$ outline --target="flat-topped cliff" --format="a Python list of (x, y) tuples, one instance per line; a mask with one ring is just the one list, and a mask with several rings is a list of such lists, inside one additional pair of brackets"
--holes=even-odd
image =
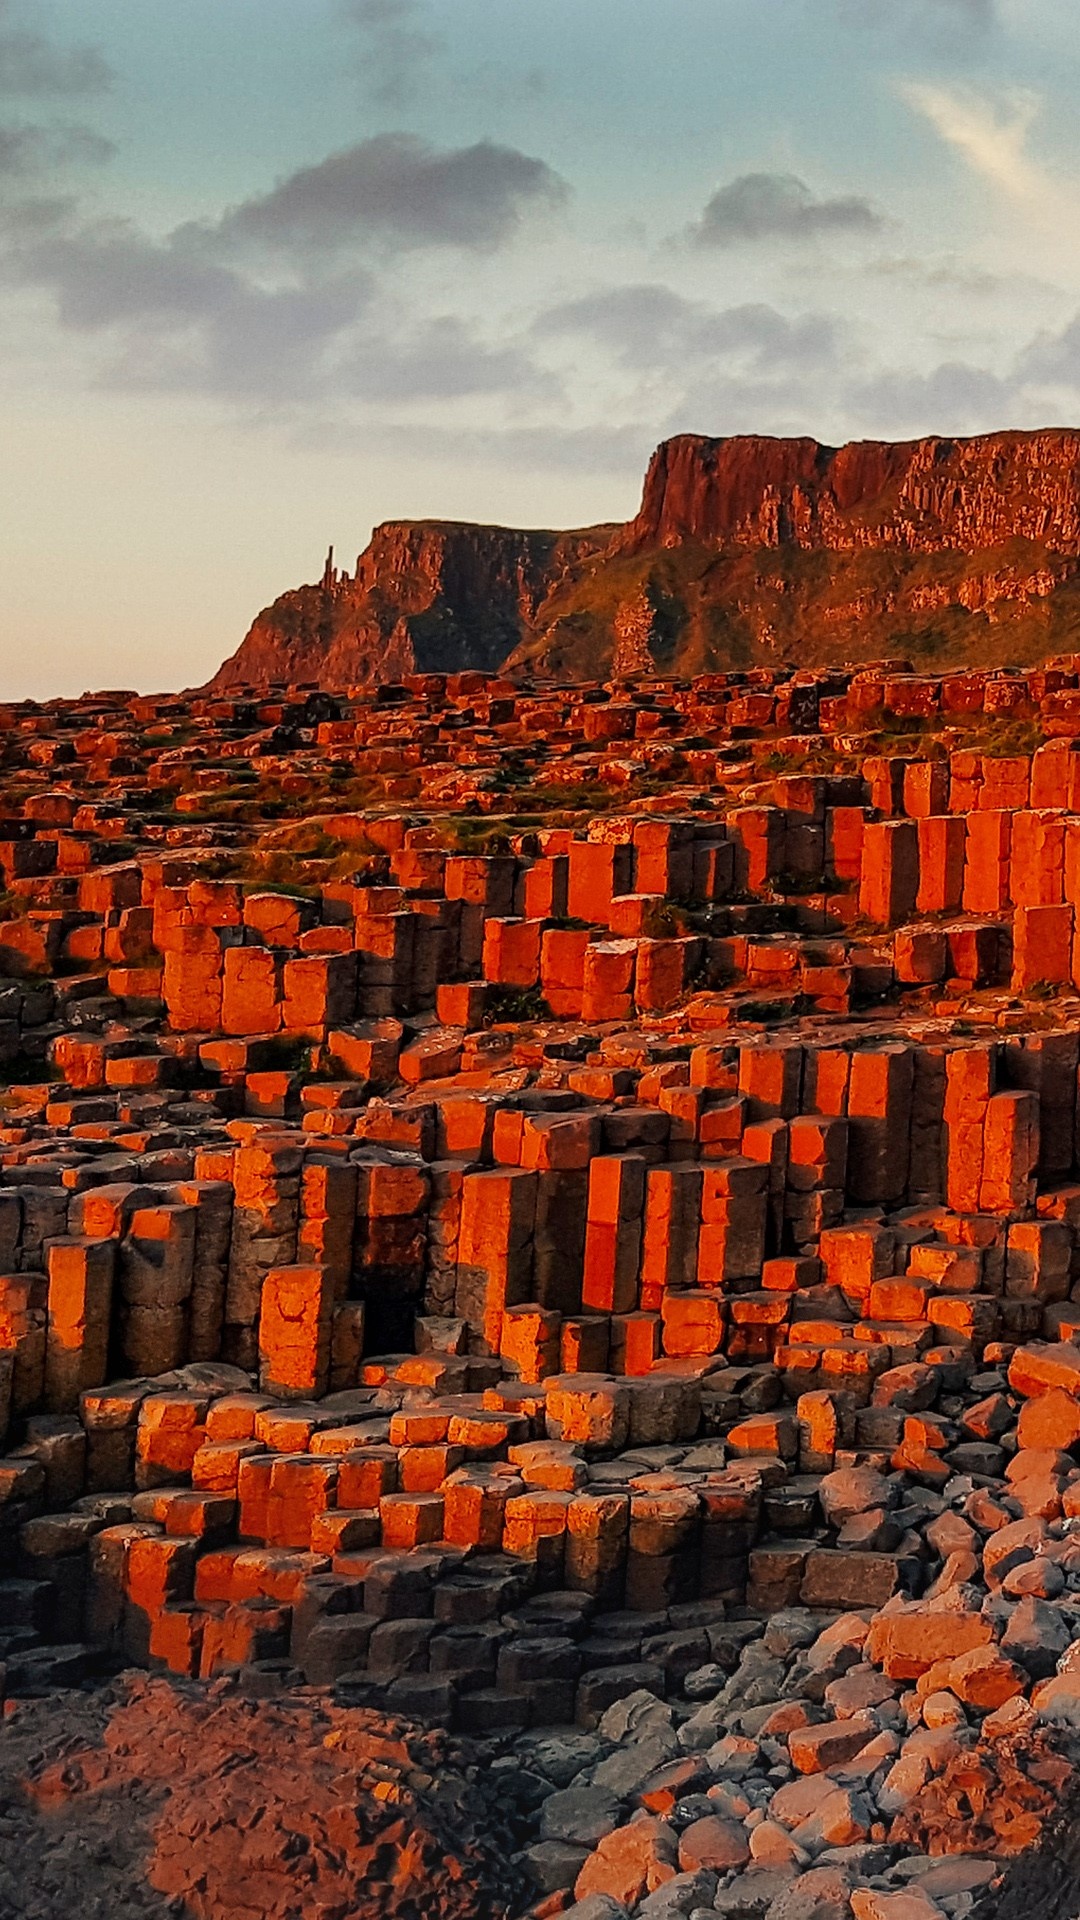
[(559, 532), (438, 521), (390, 522), (377, 528), (351, 575), (328, 570), (321, 583), (288, 591), (258, 616), (241, 646), (213, 678), (214, 688), (312, 681), (329, 688), (381, 683), (420, 671), (525, 669), (561, 678), (658, 670), (681, 673), (798, 659), (803, 664), (857, 660), (900, 650), (922, 665), (1029, 663), (1076, 644), (1080, 620), (1080, 431), (1049, 429), (896, 443), (868, 441), (833, 449), (809, 438), (679, 436), (663, 443), (650, 461), (639, 513), (626, 524)]
[(964, 439), (927, 438), (908, 442), (854, 442), (835, 450), (813, 440), (744, 436), (721, 439), (684, 435), (662, 443), (649, 464), (640, 512), (616, 538), (615, 549), (636, 552), (685, 540), (717, 546), (845, 550), (894, 546), (912, 553), (985, 549), (1015, 539), (1039, 542), (1063, 552), (1080, 552), (1080, 432), (1054, 429), (1031, 433), (1005, 432)]

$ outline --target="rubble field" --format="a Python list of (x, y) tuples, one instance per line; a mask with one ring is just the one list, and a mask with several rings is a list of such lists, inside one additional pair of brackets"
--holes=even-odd
[(117, 1684), (25, 1700), (1, 1741), (0, 1913), (26, 1920), (65, 1920), (76, 1911), (90, 1920), (154, 1920), (155, 1916), (195, 1914), (202, 1920), (265, 1920), (265, 1916), (378, 1914), (392, 1920), (498, 1920), (520, 1900), (527, 1877), (506, 1860), (511, 1833), (493, 1815), (480, 1768), (443, 1735), (418, 1730), (381, 1715), (337, 1707), (309, 1690), (269, 1700), (243, 1694), (229, 1677), (205, 1686), (130, 1674)]
[(67, 1913), (340, 1920), (942, 1920), (1076, 1920), (1075, 1747), (1080, 1714), (1080, 655), (1036, 671), (915, 675), (905, 663), (569, 685), (430, 674), (354, 694), (106, 695), (0, 709), (0, 1840), (0, 1912), (45, 1920)]

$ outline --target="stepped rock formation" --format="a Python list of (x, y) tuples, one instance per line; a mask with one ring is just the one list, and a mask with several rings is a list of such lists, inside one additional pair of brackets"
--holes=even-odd
[(209, 684), (215, 689), (313, 681), (327, 688), (384, 683), (413, 671), (522, 669), (563, 679), (640, 671), (645, 660), (662, 671), (686, 673), (797, 661), (824, 664), (904, 652), (919, 666), (1028, 664), (1075, 644), (1080, 622), (1080, 432), (1049, 429), (901, 443), (859, 442), (834, 450), (808, 438), (679, 436), (662, 444), (649, 465), (640, 512), (630, 523), (561, 533), (432, 521), (386, 523), (376, 529), (352, 576), (328, 569), (321, 583), (288, 592), (258, 616), (246, 638)]
[[(1080, 1701), (1080, 651), (1032, 671), (909, 673), (900, 664), (668, 677), (647, 670), (666, 612), (656, 584), (625, 596), (617, 634), (633, 683), (516, 684), (474, 671), (334, 694), (146, 696), (118, 691), (0, 709), (0, 1920), (579, 1920), (1076, 1920)], [(648, 542), (679, 500), (663, 481)]]

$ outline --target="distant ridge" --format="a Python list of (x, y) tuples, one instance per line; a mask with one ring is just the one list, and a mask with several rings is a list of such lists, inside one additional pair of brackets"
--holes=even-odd
[(558, 532), (440, 521), (388, 522), (376, 528), (352, 575), (328, 569), (319, 583), (290, 590), (259, 614), (241, 645), (208, 684), (216, 691), (308, 681), (330, 688), (386, 683), (409, 673), (474, 669), (574, 679), (654, 671), (683, 674), (796, 660), (801, 666), (903, 653), (921, 666), (1028, 664), (1080, 643), (1080, 430), (1048, 429), (902, 442), (854, 442), (838, 449), (804, 438), (678, 436), (661, 444), (649, 464), (640, 511), (629, 523)]

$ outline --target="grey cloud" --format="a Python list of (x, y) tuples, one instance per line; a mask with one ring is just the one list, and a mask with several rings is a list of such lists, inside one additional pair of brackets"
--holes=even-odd
[(1041, 425), (1058, 410), (1053, 396), (1080, 396), (1080, 317), (1079, 313), (1058, 333), (1042, 333), (1017, 352), (1001, 372), (960, 359), (949, 359), (925, 373), (907, 369), (882, 369), (870, 378), (845, 386), (845, 403), (866, 430), (876, 434), (968, 433), (1010, 427), (1020, 428)]
[[(453, 315), (402, 313), (392, 292), (357, 255), (360, 242), (396, 242), (396, 250), (452, 244), (477, 253), (509, 240), (531, 207), (557, 203), (566, 189), (545, 162), (489, 142), (441, 152), (406, 134), (380, 136), (297, 172), (269, 192), (211, 221), (187, 222), (159, 239), (128, 219), (88, 220), (71, 196), (11, 195), (0, 209), (0, 280), (51, 295), (60, 327), (87, 340), (98, 376), (119, 387), (209, 393), (249, 406), (340, 403), (362, 413), (501, 393), (517, 400), (561, 395), (558, 375), (542, 367), (521, 340), (485, 336), (487, 331)], [(0, 135), (0, 173), (32, 172), (47, 157), (105, 157), (108, 144), (74, 129), (13, 128)]]
[(606, 289), (556, 306), (543, 313), (533, 325), (538, 336), (586, 335), (611, 351), (622, 364), (646, 367), (684, 347), (687, 334), (700, 324), (701, 309), (661, 284), (641, 283)]
[(0, 177), (27, 176), (70, 166), (95, 166), (103, 164), (115, 156), (116, 149), (113, 143), (89, 128), (77, 125), (47, 126), (28, 124), (0, 125)]
[(438, 150), (410, 134), (387, 132), (295, 172), (268, 193), (242, 204), (224, 217), (212, 235), (227, 247), (240, 242), (295, 256), (336, 253), (366, 240), (388, 241), (402, 248), (456, 246), (479, 251), (492, 250), (512, 239), (529, 210), (558, 205), (567, 195), (565, 183), (544, 161), (486, 140), (462, 149)]
[[(998, 22), (998, 0), (833, 0), (844, 23), (864, 29), (885, 29), (903, 37), (916, 33), (946, 49), (952, 42), (960, 46), (974, 34), (984, 34)], [(810, 0), (810, 4), (817, 10), (820, 0)]]
[(582, 339), (590, 341), (607, 361), (632, 375), (637, 389), (629, 403), (646, 425), (632, 430), (635, 438), (655, 439), (677, 431), (733, 432), (807, 432), (807, 407), (811, 396), (816, 409), (834, 394), (854, 356), (845, 326), (832, 314), (811, 312), (788, 317), (765, 303), (744, 303), (724, 309), (685, 299), (663, 284), (610, 288), (551, 309), (539, 319), (534, 332), (543, 340)]
[(716, 377), (691, 381), (680, 399), (659, 425), (661, 438), (683, 433), (803, 435), (809, 433), (824, 439), (820, 424), (824, 408), (832, 407), (835, 397), (832, 391), (807, 390), (805, 379), (794, 374), (782, 379), (760, 380), (749, 378)]
[(412, 94), (442, 42), (424, 26), (425, 10), (418, 0), (344, 0), (343, 14), (359, 36), (358, 64), (360, 75), (374, 99), (398, 107)]
[(1, 265), (5, 279), (51, 293), (61, 326), (73, 333), (102, 339), (107, 354), (105, 378), (119, 386), (186, 388), (244, 397), (260, 392), (267, 398), (314, 388), (336, 344), (364, 313), (371, 297), (370, 279), (359, 272), (313, 287), (264, 288), (230, 266), (199, 256), (178, 238), (156, 242), (129, 221), (80, 224), (71, 203), (58, 199), (27, 203), (16, 217), (6, 221), (7, 248)]
[(339, 371), (340, 354), (357, 321), (361, 297), (352, 286), (313, 291), (288, 289), (264, 292), (240, 283), (218, 307), (203, 313), (186, 328), (178, 324), (121, 329), (115, 336), (116, 347), (106, 361), (105, 378), (109, 385), (129, 390), (198, 392), (243, 405), (283, 407), (322, 401), (332, 389), (345, 396), (349, 390)]
[(624, 365), (646, 373), (663, 369), (677, 372), (704, 363), (727, 361), (765, 374), (788, 367), (821, 368), (834, 364), (840, 349), (840, 328), (832, 315), (812, 313), (789, 319), (765, 303), (746, 303), (721, 310), (687, 300), (661, 284), (646, 283), (609, 289), (551, 309), (539, 319), (534, 330), (541, 336), (576, 335), (589, 336)]
[(51, 293), (61, 326), (100, 345), (97, 357), (106, 383), (121, 388), (208, 393), (246, 406), (337, 403), (367, 409), (496, 394), (552, 400), (560, 391), (557, 377), (536, 364), (521, 344), (490, 341), (456, 315), (406, 321), (387, 305), (377, 281), (362, 267), (296, 284), (264, 286), (241, 267), (198, 247), (199, 229), (183, 228), (164, 241), (153, 240), (131, 222), (80, 224), (73, 203), (59, 199), (28, 202), (1, 226), (8, 243), (0, 261), (4, 279)]
[(805, 369), (831, 367), (836, 363), (840, 348), (840, 326), (830, 314), (809, 313), (788, 319), (769, 306), (754, 304), (730, 309), (718, 316), (713, 336), (718, 351), (749, 356), (761, 372), (795, 367)]
[(1080, 315), (1078, 315), (1058, 334), (1044, 333), (1031, 342), (1020, 356), (1019, 369), (1022, 376), (1032, 381), (1053, 386), (1068, 386), (1080, 388)]
[(916, 286), (936, 289), (940, 288), (978, 296), (994, 294), (1015, 284), (1014, 280), (965, 263), (958, 258), (922, 259), (916, 256), (889, 256), (870, 262), (865, 270), (876, 277), (895, 280)]
[(349, 360), (343, 372), (351, 376), (356, 391), (378, 395), (380, 400), (402, 403), (504, 394), (553, 400), (562, 392), (557, 377), (539, 367), (519, 345), (491, 346), (479, 339), (474, 330), (458, 317), (446, 316), (429, 321), (404, 341), (375, 340), (364, 344)]
[(598, 422), (585, 426), (510, 426), (460, 432), (411, 434), (406, 441), (419, 456), (430, 452), (433, 447), (444, 457), (454, 457), (482, 464), (496, 461), (526, 472), (538, 469), (563, 474), (578, 481), (583, 474), (600, 472), (622, 478), (628, 487), (627, 504), (621, 517), (629, 519), (638, 504), (642, 471), (659, 438), (656, 423), (650, 420), (617, 427)]
[(733, 180), (713, 193), (690, 236), (695, 244), (710, 248), (771, 239), (796, 241), (836, 235), (871, 234), (880, 231), (885, 222), (865, 198), (852, 195), (819, 199), (796, 175), (769, 173), (748, 173)]
[(63, 325), (79, 331), (95, 331), (131, 320), (191, 320), (231, 306), (245, 284), (231, 269), (195, 257), (172, 244), (154, 242), (131, 223), (119, 220), (80, 226), (70, 223), (58, 227), (48, 216), (53, 203), (44, 203), (49, 228), (37, 239), (31, 230), (8, 263), (24, 281), (52, 290)]
[[(997, 0), (908, 0), (907, 11), (919, 12), (932, 23), (942, 23), (984, 29), (995, 23), (997, 19)], [(878, 4), (887, 4), (887, 0), (878, 0)]]
[(67, 97), (98, 94), (108, 89), (112, 76), (108, 63), (97, 49), (88, 45), (65, 48), (52, 41), (43, 33), (12, 18), (12, 9), (6, 0), (0, 0), (0, 96)]
[(947, 361), (927, 373), (885, 371), (849, 391), (848, 404), (874, 434), (919, 435), (936, 432), (961, 434), (1027, 423), (1028, 409), (1026, 397), (1016, 380), (961, 361)]
[[(318, 403), (335, 396), (359, 409), (496, 394), (549, 399), (561, 391), (557, 376), (541, 367), (522, 342), (485, 338), (481, 330), (454, 316), (403, 317), (368, 265), (356, 257), (358, 239), (395, 238), (402, 248), (451, 243), (477, 252), (509, 238), (530, 205), (556, 201), (565, 189), (545, 163), (492, 143), (441, 153), (406, 135), (386, 135), (294, 174), (269, 193), (232, 210), (217, 222), (189, 222), (158, 239), (127, 219), (88, 221), (70, 196), (12, 195), (0, 210), (0, 280), (49, 293), (62, 328), (98, 343), (94, 359), (101, 376), (115, 386), (210, 393), (246, 404)], [(0, 175), (32, 172), (49, 154), (105, 158), (108, 144), (74, 129), (13, 128), (0, 135)]]
[(16, 281), (25, 279), (21, 260), (25, 252), (54, 237), (71, 231), (78, 212), (78, 201), (69, 193), (24, 192), (0, 196), (0, 281)]
[(930, 378), (947, 375), (947, 392), (956, 384), (962, 397), (968, 391), (976, 401), (981, 393), (993, 398), (995, 390), (1004, 406), (1022, 407), (1042, 418), (1046, 409), (1039, 396), (1054, 392), (1072, 394), (1080, 398), (1080, 317), (1080, 312), (1059, 331), (1041, 331), (1017, 353), (1006, 374), (1001, 379), (977, 369), (948, 367)]
[(629, 402), (639, 418), (648, 416), (654, 437), (683, 431), (801, 433), (848, 437), (860, 431), (877, 436), (972, 432), (1004, 425), (1030, 425), (1045, 414), (1036, 382), (1080, 389), (1080, 316), (1060, 334), (1038, 341), (1002, 372), (953, 357), (925, 372), (909, 368), (874, 366), (867, 341), (838, 316), (826, 312), (785, 315), (769, 305), (746, 303), (724, 309), (689, 300), (660, 284), (609, 288), (551, 308), (537, 321), (534, 332), (541, 341), (588, 340), (608, 364), (632, 374), (636, 386)]

